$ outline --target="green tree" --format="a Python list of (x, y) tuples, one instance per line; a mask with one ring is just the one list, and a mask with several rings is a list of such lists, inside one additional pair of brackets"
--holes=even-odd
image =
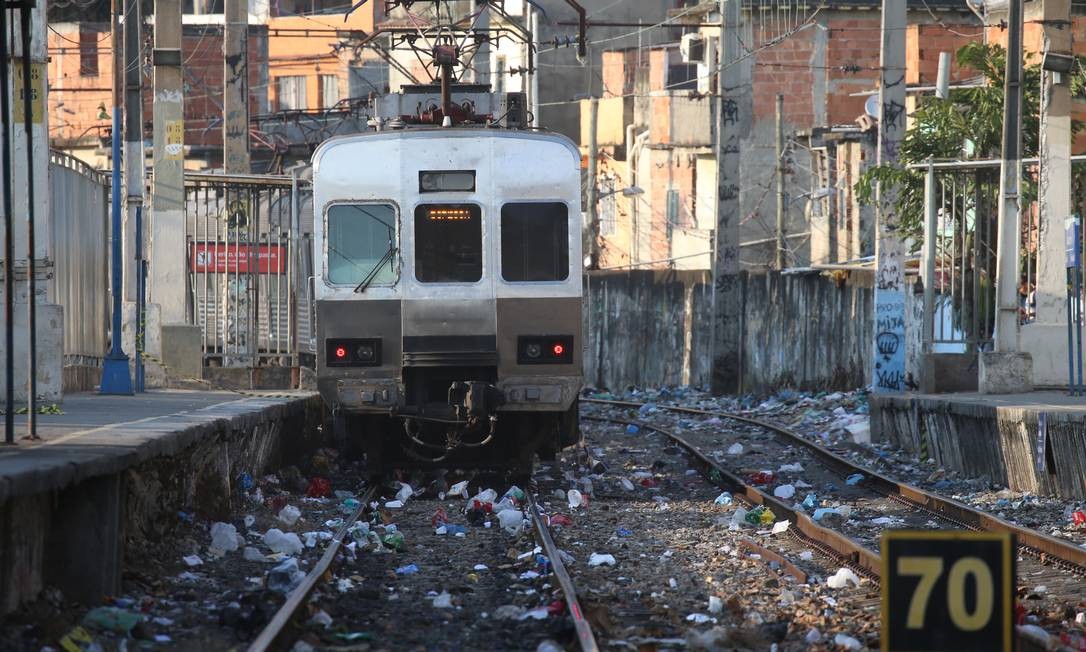
[[(952, 89), (947, 100), (929, 96), (919, 97), (908, 129), (899, 149), (901, 167), (873, 166), (862, 175), (856, 185), (857, 198), (862, 204), (874, 203), (877, 184), (897, 186), (900, 191), (897, 207), (903, 234), (911, 238), (917, 248), (922, 240), (924, 216), (924, 175), (922, 171), (905, 169), (907, 165), (934, 160), (971, 160), (997, 158), (1001, 155), (1006, 50), (998, 45), (971, 43), (959, 49), (956, 56), (959, 67), (974, 70), (983, 77), (985, 84), (974, 88)], [(1041, 68), (1027, 58), (1023, 78), (1023, 157), (1036, 156), (1038, 149)], [(1076, 92), (1083, 87), (1081, 75), (1075, 75)]]

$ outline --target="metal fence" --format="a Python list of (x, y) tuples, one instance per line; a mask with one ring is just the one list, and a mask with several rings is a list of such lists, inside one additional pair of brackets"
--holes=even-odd
[[(925, 283), (925, 314), (929, 316), (924, 332), (924, 345), (932, 352), (977, 352), (991, 349), (994, 328), (996, 256), (998, 245), (998, 228), (1000, 160), (935, 163), (912, 167), (926, 171), (925, 186), (924, 266), (930, 282)], [(1039, 164), (1036, 158), (1023, 161), (1023, 180), (1020, 204), (1018, 287), (1020, 324), (1028, 324), (1036, 319), (1036, 292), (1040, 241)], [(1081, 188), (1086, 175), (1086, 157), (1076, 156), (1071, 158), (1076, 188)]]
[(310, 272), (298, 268), (301, 238), (299, 201), (301, 192), (297, 181), (287, 176), (191, 174), (186, 175), (186, 246), (190, 283), (189, 317), (203, 329), (203, 351), (206, 365), (243, 367), (268, 365), (289, 366), (296, 364), (297, 300), (304, 297), (308, 305), (308, 292), (298, 292), (300, 280), (304, 284)]
[(64, 324), (64, 364), (97, 366), (108, 347), (109, 312), (108, 240), (109, 236), (109, 177), (64, 152), (50, 151), (49, 175), (51, 221), (50, 225), (55, 269), (53, 280), (53, 295), (63, 308)]

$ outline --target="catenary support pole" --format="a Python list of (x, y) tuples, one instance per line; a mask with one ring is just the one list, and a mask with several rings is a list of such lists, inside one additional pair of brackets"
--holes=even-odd
[[(875, 321), (873, 352), (874, 358), (872, 384), (876, 392), (897, 392), (903, 390), (905, 377), (905, 282), (904, 276), (905, 247), (898, 229), (900, 221), (898, 210), (899, 188), (889, 184), (880, 184), (878, 188), (876, 240)], [(905, 34), (906, 20), (906, 3), (899, 0), (884, 0), (882, 7), (880, 110), (878, 153), (879, 166), (900, 166), (898, 151), (906, 130)]]
[(787, 207), (785, 186), (784, 113), (784, 94), (776, 94), (776, 200), (776, 245), (775, 268), (779, 271), (784, 269), (786, 264), (786, 228), (785, 224)]
[(224, 24), (224, 116), (223, 120), (224, 138), (224, 166), (227, 173), (250, 174), (249, 116), (248, 103), (249, 88), (248, 79), (248, 5), (246, 0), (225, 0)]
[(12, 171), (10, 116), (10, 55), (8, 46), (9, 14), (6, 5), (0, 5), (0, 124), (0, 166), (3, 170), (2, 181), (4, 231), (4, 259), (3, 263), (4, 277), (5, 366), (5, 443), (14, 444), (14, 269), (14, 244), (11, 177)]
[(1020, 219), (1021, 149), (1022, 71), (1022, 46), (1023, 12), (1022, 0), (1008, 0), (1008, 35), (1006, 65), (1000, 200), (998, 216), (998, 239), (996, 283), (997, 307), (994, 337), (996, 352), (1013, 352), (1018, 350), (1019, 321), (1018, 312), (1018, 247)]
[(37, 407), (36, 403), (37, 391), (37, 321), (36, 316), (37, 302), (35, 252), (36, 243), (35, 230), (35, 195), (33, 131), (33, 107), (34, 101), (32, 79), (31, 25), (33, 9), (31, 5), (24, 5), (21, 9), (21, 40), (23, 83), (23, 119), (26, 141), (27, 245), (28, 351), (27, 400), (27, 436), (31, 439), (37, 439)]
[(122, 245), (123, 228), (121, 214), (121, 167), (122, 109), (124, 60), (123, 56), (120, 0), (112, 0), (113, 95), (111, 196), (111, 282), (112, 306), (111, 350), (104, 361), (100, 389), (102, 394), (133, 394), (129, 360), (122, 347), (123, 264)]
[(741, 0), (720, 0), (721, 36), (716, 112), (717, 164), (716, 230), (714, 236), (713, 269), (713, 305), (711, 389), (718, 394), (739, 392), (741, 387), (740, 330), (741, 294), (739, 264), (740, 171), (742, 138), (749, 135), (751, 120), (751, 85), (743, 81), (740, 59), (740, 38)]
[(599, 235), (600, 235), (597, 191), (598, 159), (599, 155), (597, 134), (598, 120), (598, 98), (592, 97), (589, 101), (589, 110), (588, 159), (586, 187), (586, 209), (588, 221), (588, 252), (590, 260), (590, 267), (594, 269), (599, 267)]

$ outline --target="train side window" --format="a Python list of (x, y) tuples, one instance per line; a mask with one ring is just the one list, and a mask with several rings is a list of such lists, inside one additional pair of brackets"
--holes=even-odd
[(566, 204), (558, 202), (540, 203), (506, 203), (501, 209), (501, 259), (503, 280), (511, 282), (560, 281), (567, 279), (569, 274), (569, 263), (568, 210)]
[(481, 208), (474, 204), (419, 204), (415, 210), (415, 275), (418, 281), (425, 283), (469, 283), (479, 281), (482, 277), (482, 253)]
[(327, 280), (333, 284), (359, 284), (369, 279), (368, 285), (391, 285), (396, 282), (398, 265), (397, 257), (396, 224), (395, 208), (388, 204), (334, 204), (327, 209)]

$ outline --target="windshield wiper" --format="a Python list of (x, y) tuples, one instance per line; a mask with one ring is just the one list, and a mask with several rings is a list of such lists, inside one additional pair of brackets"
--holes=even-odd
[(391, 246), (382, 257), (373, 267), (363, 280), (356, 287), (354, 291), (360, 294), (366, 290), (380, 272), (381, 268), (385, 262), (391, 262), (398, 249)]

